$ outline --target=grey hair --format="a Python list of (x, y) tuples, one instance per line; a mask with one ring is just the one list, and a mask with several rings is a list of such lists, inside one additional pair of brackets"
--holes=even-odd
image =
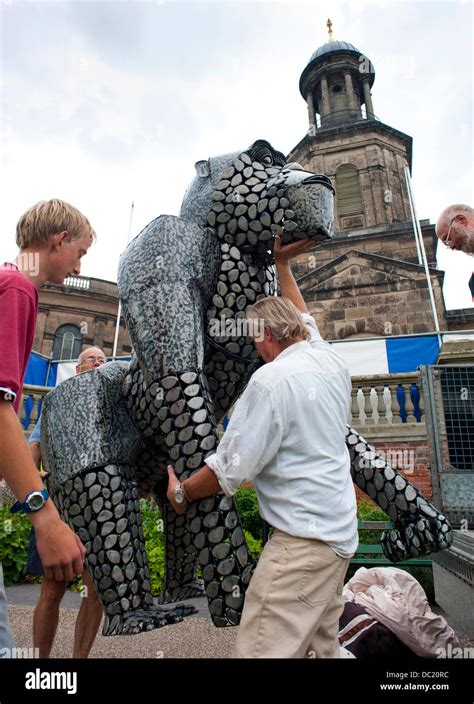
[(473, 210), (470, 206), (463, 204), (453, 204), (444, 209), (440, 215), (437, 222), (436, 227), (436, 233), (438, 237), (439, 237), (443, 230), (448, 228), (453, 219), (459, 214), (463, 214), (467, 216), (472, 216)]
[(249, 310), (246, 317), (250, 321), (263, 321), (263, 326), (269, 328), (274, 338), (278, 341), (284, 341), (294, 339), (300, 337), (307, 341), (311, 336), (303, 320), (301, 313), (289, 298), (281, 297), (276, 297), (272, 296), (261, 299), (254, 304)]

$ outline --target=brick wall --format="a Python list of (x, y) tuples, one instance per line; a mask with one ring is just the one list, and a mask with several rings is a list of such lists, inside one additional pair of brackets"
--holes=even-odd
[[(371, 445), (378, 451), (383, 451), (383, 456), (389, 460), (394, 457), (402, 462), (392, 462), (392, 466), (420, 491), (427, 499), (432, 500), (433, 495), (430, 468), (430, 453), (427, 440), (407, 440), (409, 441), (383, 442), (371, 441)], [(357, 501), (363, 499), (367, 501), (371, 501), (368, 496), (361, 491), (357, 486), (356, 491)], [(409, 465), (413, 459), (413, 468)]]

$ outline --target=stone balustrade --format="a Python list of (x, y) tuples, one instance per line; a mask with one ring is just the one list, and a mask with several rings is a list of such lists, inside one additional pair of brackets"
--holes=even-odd
[(390, 374), (352, 377), (352, 402), (348, 422), (358, 429), (362, 427), (375, 429), (375, 427), (396, 426), (404, 424), (411, 425), (423, 422), (424, 413), (423, 398), (419, 375), (416, 373)]
[[(424, 422), (424, 415), (423, 396), (420, 392), (421, 382), (417, 373), (406, 373), (404, 374), (389, 374), (352, 377), (352, 401), (348, 422), (361, 431), (380, 431), (389, 426), (414, 426)], [(30, 385), (25, 384), (19, 415), (20, 421), (24, 422), (25, 418), (29, 418), (28, 427), (24, 429), (28, 436), (31, 432), (38, 417), (38, 407), (41, 400), (51, 389), (47, 387)], [(27, 404), (27, 399), (33, 399)]]
[(62, 285), (67, 287), (74, 288), (86, 289), (86, 290), (90, 289), (91, 285), (91, 280), (85, 277), (69, 276), (64, 281)]

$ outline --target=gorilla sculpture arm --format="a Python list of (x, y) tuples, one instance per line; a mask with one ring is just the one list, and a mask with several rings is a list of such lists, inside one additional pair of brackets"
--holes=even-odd
[(383, 532), (381, 542), (384, 553), (393, 563), (448, 548), (452, 542), (452, 531), (448, 521), (409, 481), (393, 468), (351, 427), (347, 426), (346, 440), (351, 460), (351, 470), (352, 478), (359, 488), (378, 504), (381, 509), (388, 514), (394, 525), (394, 530)]

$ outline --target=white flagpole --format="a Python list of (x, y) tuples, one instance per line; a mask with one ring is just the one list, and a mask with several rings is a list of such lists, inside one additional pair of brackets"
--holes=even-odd
[(417, 214), (411, 180), (407, 162), (404, 167), (407, 185), (415, 237), (419, 259), (421, 251), (421, 259), (425, 270), (425, 274), (428, 288), (431, 306), (439, 347), (441, 349), (442, 343), (442, 339), (432, 286), (430, 274), (426, 256), (426, 252), (423, 238)]
[[(120, 321), (122, 309), (121, 301), (119, 297), (119, 302), (118, 309), (115, 332), (113, 350), (112, 356), (115, 360), (118, 344), (118, 340), (120, 328)], [(134, 202), (132, 202), (131, 207), (129, 225), (128, 235), (127, 240), (127, 247), (130, 240), (132, 223), (134, 208)]]
[(412, 201), (412, 191), (411, 187), (409, 171), (407, 163), (405, 163), (404, 169), (404, 173), (406, 181), (408, 195), (411, 215), (414, 228), (414, 233), (417, 251), (419, 265), (423, 264), (420, 246), (418, 239), (418, 234), (416, 226), (416, 215), (414, 211), (414, 205)]

